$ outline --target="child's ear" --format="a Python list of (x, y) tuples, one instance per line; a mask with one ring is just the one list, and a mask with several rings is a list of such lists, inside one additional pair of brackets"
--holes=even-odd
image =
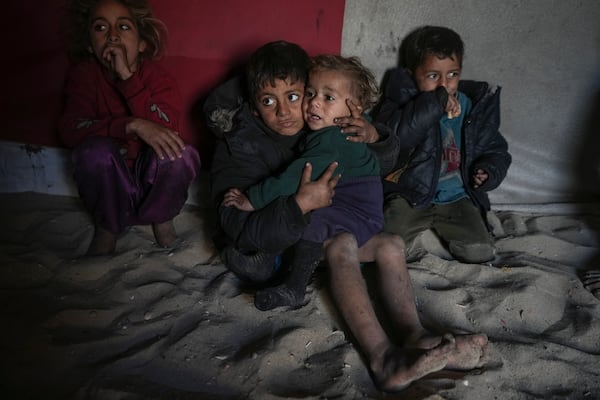
[(141, 40), (139, 43), (138, 47), (138, 51), (139, 53), (143, 53), (147, 48), (147, 44), (145, 40)]
[(87, 47), (87, 51), (91, 54), (95, 54), (94, 53), (92, 46), (91, 45)]

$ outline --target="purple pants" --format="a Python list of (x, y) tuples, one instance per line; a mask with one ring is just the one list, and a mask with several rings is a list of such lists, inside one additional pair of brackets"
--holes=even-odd
[(302, 238), (314, 242), (323, 242), (339, 233), (347, 232), (354, 235), (359, 247), (366, 243), (370, 238), (381, 231), (383, 227), (383, 194), (381, 178), (377, 176), (368, 176), (366, 177), (342, 178), (335, 188), (335, 193), (331, 206), (314, 210), (311, 214), (311, 221), (304, 231)]
[(195, 178), (200, 165), (199, 153), (192, 146), (186, 146), (181, 158), (174, 161), (168, 159), (159, 160), (153, 149), (144, 145), (133, 168), (129, 168), (120, 152), (120, 146), (111, 138), (97, 136), (88, 138), (73, 150), (72, 157), (75, 180), (84, 205), (91, 214), (95, 224), (99, 225), (115, 234), (122, 233), (128, 226), (167, 222), (178, 215), (187, 199), (189, 187)]

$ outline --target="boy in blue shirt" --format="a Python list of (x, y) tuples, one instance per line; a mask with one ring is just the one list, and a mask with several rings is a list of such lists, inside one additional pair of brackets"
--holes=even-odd
[(486, 220), (486, 213), (491, 209), (487, 192), (498, 187), (506, 175), (511, 159), (506, 141), (499, 132), (500, 114), (500, 88), (495, 88), (484, 82), (460, 81), (464, 49), (463, 41), (457, 33), (445, 27), (426, 26), (417, 29), (407, 36), (402, 45), (402, 66), (391, 71), (385, 91), (384, 100), (375, 119), (388, 125), (399, 139), (401, 147), (395, 167), (385, 175), (384, 188), (386, 198), (384, 231), (397, 234), (406, 241), (408, 261), (415, 260), (423, 256), (425, 251), (419, 244), (417, 238), (425, 230), (432, 229), (446, 246), (450, 254), (458, 260), (467, 263), (480, 263), (492, 260), (495, 254), (495, 247)]

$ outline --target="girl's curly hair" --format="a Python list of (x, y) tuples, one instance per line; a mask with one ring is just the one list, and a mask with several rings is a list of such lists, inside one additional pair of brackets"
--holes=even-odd
[[(146, 0), (116, 0), (121, 4), (128, 8), (132, 15), (134, 23), (139, 33), (141, 39), (145, 41), (147, 45), (145, 51), (141, 55), (152, 59), (156, 59), (163, 55), (166, 46), (167, 32), (166, 25), (161, 21), (153, 16), (152, 9)], [(96, 6), (101, 0), (71, 0), (67, 6), (67, 11), (66, 30), (70, 44), (69, 50), (69, 54), (72, 59), (76, 61), (82, 60), (92, 56), (89, 52), (88, 49), (91, 44), (89, 31), (91, 14)]]
[(380, 93), (378, 84), (374, 76), (370, 70), (363, 65), (358, 57), (345, 57), (334, 55), (325, 54), (316, 56), (312, 58), (310, 71), (338, 71), (346, 73), (350, 76), (351, 84), (351, 89), (363, 109), (366, 110), (372, 107), (377, 102)]

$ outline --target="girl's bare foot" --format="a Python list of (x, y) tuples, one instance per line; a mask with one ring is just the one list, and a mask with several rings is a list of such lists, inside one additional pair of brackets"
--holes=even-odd
[(86, 254), (88, 256), (100, 256), (112, 254), (115, 250), (116, 246), (117, 235), (116, 235), (105, 229), (97, 225), (96, 224), (94, 235)]
[(409, 386), (413, 382), (431, 373), (444, 369), (447, 365), (450, 354), (456, 351), (454, 339), (451, 335), (445, 335), (438, 344), (428, 349), (410, 348), (411, 349), (394, 347), (386, 351), (380, 363), (375, 362), (371, 367), (375, 381), (380, 390), (390, 392), (394, 392), (402, 390)]
[(177, 237), (173, 224), (172, 220), (161, 223), (153, 223), (152, 226), (154, 235), (157, 242), (159, 246), (164, 247), (170, 247), (176, 241)]

